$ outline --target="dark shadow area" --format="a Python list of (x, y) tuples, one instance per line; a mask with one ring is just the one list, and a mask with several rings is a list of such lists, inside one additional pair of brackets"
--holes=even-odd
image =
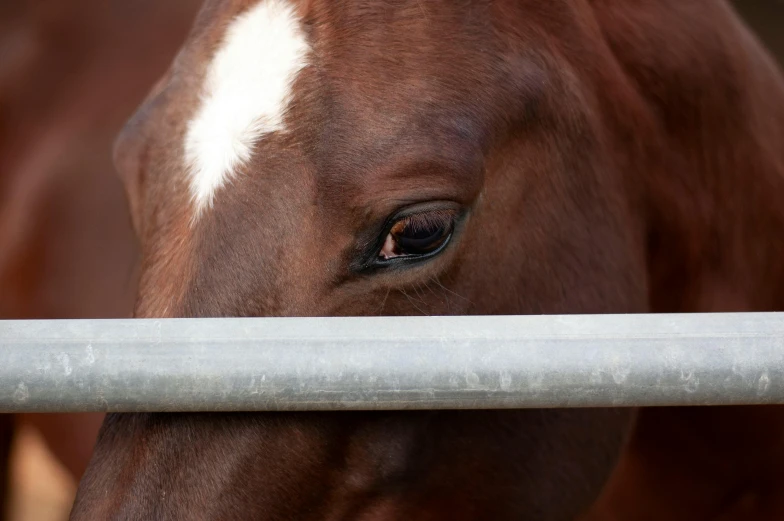
[(780, 0), (737, 0), (733, 2), (738, 12), (742, 14), (761, 39), (776, 56), (780, 63), (784, 63), (784, 1)]

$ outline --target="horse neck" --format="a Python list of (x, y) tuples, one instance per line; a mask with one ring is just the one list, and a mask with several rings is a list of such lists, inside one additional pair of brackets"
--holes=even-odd
[[(635, 183), (642, 177), (647, 220), (650, 303), (653, 312), (699, 312), (784, 310), (784, 146), (784, 81), (777, 65), (727, 6), (717, 2), (704, 12), (704, 26), (686, 17), (678, 23), (696, 24), (689, 33), (690, 42), (675, 39), (671, 48), (661, 39), (655, 49), (643, 38), (637, 46), (628, 40), (628, 26), (623, 35), (610, 33), (606, 36), (620, 65), (642, 100), (653, 132), (641, 136), (643, 153), (630, 162)], [(644, 21), (640, 19), (638, 30), (645, 35)], [(612, 27), (612, 13), (605, 25)]]

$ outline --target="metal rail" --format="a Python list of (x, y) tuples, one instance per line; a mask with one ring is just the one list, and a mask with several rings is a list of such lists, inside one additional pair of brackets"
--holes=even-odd
[(734, 314), (549, 316), (212, 319), (14, 321), (0, 322), (0, 412), (345, 410), (350, 409), (458, 409), (757, 404), (784, 403), (784, 313)]

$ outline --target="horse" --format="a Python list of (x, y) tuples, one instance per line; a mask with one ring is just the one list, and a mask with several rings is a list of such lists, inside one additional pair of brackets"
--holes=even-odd
[[(127, 193), (141, 252), (136, 318), (200, 317), (627, 313), (765, 311), (784, 309), (784, 149), (784, 80), (776, 64), (726, 1), (532, 0), (392, 0), (206, 0), (178, 57), (116, 139), (114, 161)], [(782, 509), (781, 451), (775, 439), (784, 418), (779, 408), (738, 407), (713, 409), (613, 409), (405, 412), (109, 414), (72, 508), (71, 519), (260, 519), (555, 520), (597, 519), (709, 519), (762, 521)]]
[[(160, 3), (151, 1), (129, 3), (120, 1), (74, 0), (68, 2), (4, 1), (0, 7), (0, 253), (0, 319), (75, 318), (116, 318), (132, 316), (135, 293), (133, 270), (137, 252), (123, 187), (112, 171), (111, 143), (128, 115), (145, 96), (151, 83), (163, 73), (189, 28), (199, 4), (192, 0)], [(3, 504), (11, 445), (18, 427), (26, 424), (38, 430), (53, 454), (78, 482), (87, 466), (104, 414), (28, 414), (0, 416), (0, 518), (5, 509)], [(143, 31), (146, 38), (140, 42), (136, 36)]]

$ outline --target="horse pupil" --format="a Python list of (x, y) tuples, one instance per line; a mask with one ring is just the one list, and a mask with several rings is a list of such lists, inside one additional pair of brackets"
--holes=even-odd
[(404, 230), (404, 236), (409, 239), (418, 240), (429, 239), (434, 237), (440, 233), (440, 228), (434, 227), (429, 228), (421, 228), (414, 230)]
[(403, 253), (408, 254), (425, 254), (435, 250), (439, 247), (445, 234), (445, 228), (438, 225), (433, 225), (435, 226), (411, 228), (404, 229), (397, 239), (398, 246)]

